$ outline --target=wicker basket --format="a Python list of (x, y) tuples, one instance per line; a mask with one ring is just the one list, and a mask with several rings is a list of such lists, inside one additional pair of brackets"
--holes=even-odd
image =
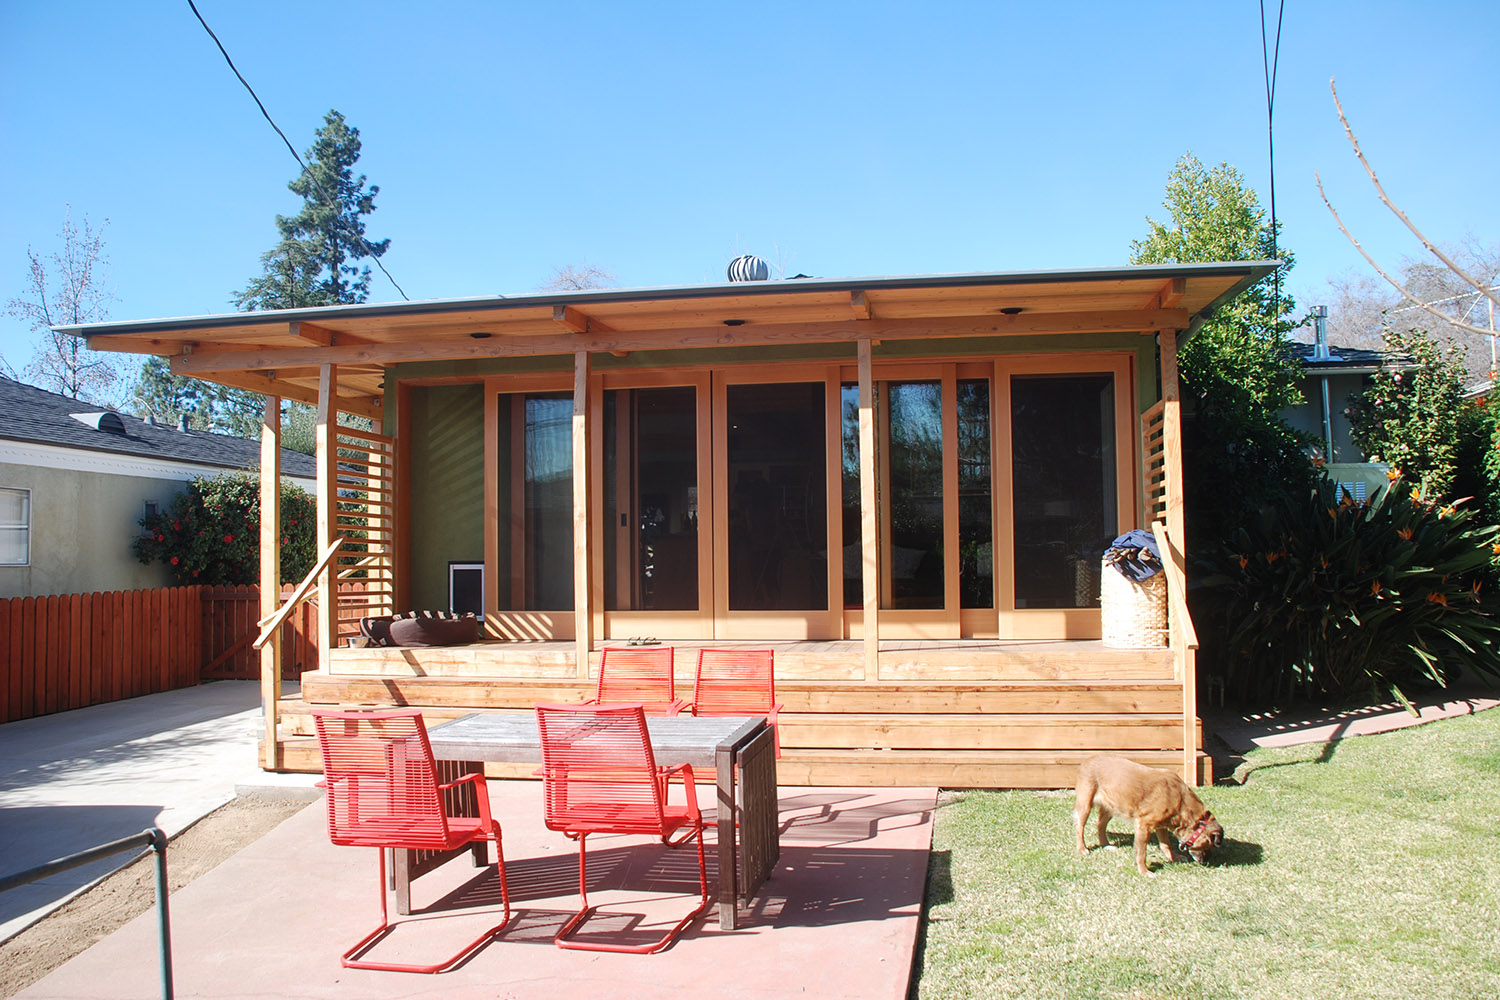
[(1165, 574), (1160, 572), (1140, 584), (1129, 579), (1105, 561), (1100, 572), (1101, 590), (1102, 639), (1105, 646), (1116, 648), (1145, 648), (1166, 646), (1168, 642), (1167, 600)]

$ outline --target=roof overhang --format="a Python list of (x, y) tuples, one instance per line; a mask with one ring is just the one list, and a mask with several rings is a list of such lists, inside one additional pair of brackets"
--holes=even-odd
[(167, 356), (175, 373), (294, 399), (316, 399), (320, 365), (337, 364), (341, 407), (377, 413), (385, 367), (402, 362), (673, 349), (1021, 335), (1180, 331), (1201, 323), (1220, 305), (1276, 269), (1274, 260), (1103, 269), (978, 273), (898, 277), (798, 279), (337, 306), (55, 327), (57, 331), (84, 337), (91, 349)]

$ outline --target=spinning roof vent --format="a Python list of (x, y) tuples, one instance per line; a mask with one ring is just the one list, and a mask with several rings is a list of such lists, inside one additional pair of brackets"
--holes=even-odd
[(743, 255), (736, 258), (729, 263), (727, 270), (728, 279), (732, 282), (749, 281), (764, 281), (769, 279), (769, 266), (765, 260), (751, 255)]

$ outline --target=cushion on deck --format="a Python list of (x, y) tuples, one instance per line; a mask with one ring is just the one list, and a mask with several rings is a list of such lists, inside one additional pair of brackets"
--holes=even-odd
[(479, 635), (478, 617), (470, 613), (461, 614), (424, 611), (395, 616), (388, 624), (389, 644), (395, 646), (444, 646), (477, 642)]

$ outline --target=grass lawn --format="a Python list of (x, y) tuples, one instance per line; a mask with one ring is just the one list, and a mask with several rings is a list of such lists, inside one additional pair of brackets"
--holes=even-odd
[(1159, 876), (1145, 879), (1134, 870), (1129, 821), (1111, 824), (1112, 849), (1078, 855), (1073, 848), (1072, 792), (963, 792), (946, 798), (935, 829), (924, 933), (912, 995), (921, 998), (1129, 998), (1133, 1000), (1195, 1000), (1199, 998), (1495, 998), (1500, 988), (1500, 708), (1488, 712), (1338, 743), (1252, 751), (1238, 772), (1245, 784), (1203, 788), (1200, 795), (1224, 825), (1227, 840), (1210, 865), (1167, 864), (1154, 838), (1147, 859)]

